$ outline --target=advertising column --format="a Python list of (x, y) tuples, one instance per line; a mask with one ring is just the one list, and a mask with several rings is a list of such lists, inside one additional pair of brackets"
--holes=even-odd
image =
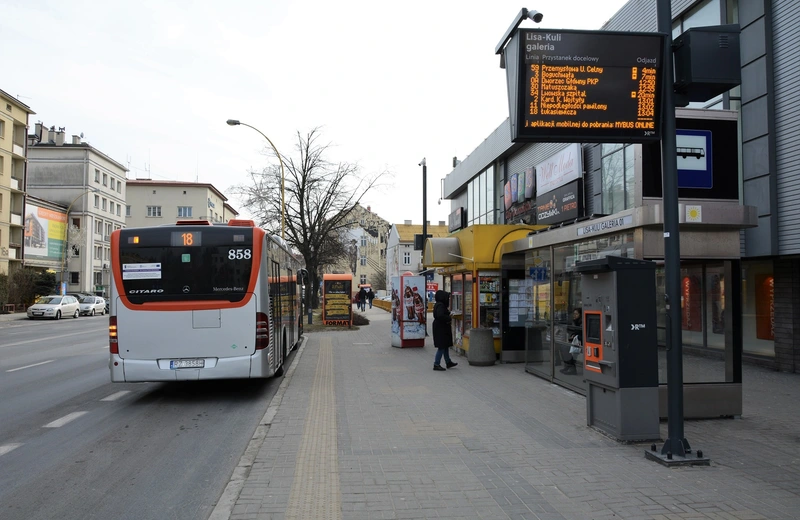
[(401, 348), (408, 347), (423, 347), (426, 333), (427, 305), (425, 295), (426, 282), (424, 276), (418, 276), (408, 272), (398, 277), (393, 277), (391, 283), (392, 307), (392, 346)]
[(323, 274), (323, 307), (322, 314), (323, 324), (328, 325), (345, 325), (349, 327), (352, 325), (352, 301), (351, 297), (352, 285), (352, 275)]

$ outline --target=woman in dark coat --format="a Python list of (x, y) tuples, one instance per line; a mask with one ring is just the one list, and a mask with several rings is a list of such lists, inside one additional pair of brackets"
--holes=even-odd
[(450, 360), (449, 353), (449, 349), (453, 344), (451, 325), (451, 314), (448, 308), (450, 293), (439, 289), (435, 294), (435, 303), (433, 313), (434, 320), (433, 325), (433, 335), (434, 345), (437, 349), (433, 370), (438, 371), (447, 370), (439, 364), (444, 355), (447, 368), (453, 368), (458, 364)]

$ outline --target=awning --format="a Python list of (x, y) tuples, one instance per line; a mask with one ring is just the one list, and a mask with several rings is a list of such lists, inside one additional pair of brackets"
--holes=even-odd
[(423, 252), (423, 265), (426, 267), (443, 267), (463, 263), (464, 259), (461, 255), (461, 247), (458, 238), (454, 237), (440, 237), (436, 238), (428, 238), (425, 244), (425, 248)]

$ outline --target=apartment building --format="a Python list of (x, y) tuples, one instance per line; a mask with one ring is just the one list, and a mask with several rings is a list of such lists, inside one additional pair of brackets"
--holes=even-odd
[(26, 178), (27, 130), (29, 116), (35, 113), (26, 105), (0, 89), (0, 273), (8, 274), (23, 266), (24, 219), (23, 219)]
[(357, 204), (351, 213), (350, 226), (344, 237), (349, 253), (347, 258), (335, 264), (328, 267), (326, 272), (337, 274), (352, 274), (354, 278), (354, 285), (365, 284), (370, 284), (375, 291), (385, 289), (385, 262), (387, 233), (390, 226), (389, 222), (385, 220), (372, 211), (370, 206), (364, 207)]
[[(126, 194), (126, 167), (75, 135), (67, 143), (65, 128), (47, 127), (40, 122), (35, 124), (34, 133), (28, 136), (28, 159), (27, 192), (40, 199), (66, 206), (65, 221), (59, 226), (57, 220), (49, 221), (49, 234), (54, 243), (48, 255), (61, 257), (57, 278), (63, 292), (84, 292), (102, 295), (108, 294), (110, 279), (110, 234), (125, 225), (123, 210)], [(46, 212), (50, 217), (57, 218), (54, 213)], [(26, 218), (32, 213), (26, 210)]]
[(171, 224), (179, 220), (205, 220), (215, 223), (224, 223), (238, 217), (239, 213), (227, 203), (227, 197), (211, 184), (206, 183), (160, 180), (136, 179), (127, 182), (127, 199), (125, 211), (126, 227), (142, 227)]

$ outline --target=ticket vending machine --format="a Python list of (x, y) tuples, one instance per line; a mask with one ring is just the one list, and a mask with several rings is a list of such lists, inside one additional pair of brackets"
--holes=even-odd
[(659, 421), (658, 366), (655, 262), (609, 256), (600, 259), (577, 263), (575, 269), (581, 273), (584, 361), (584, 374), (587, 384), (587, 424), (603, 431), (621, 441), (639, 441), (660, 439)]

